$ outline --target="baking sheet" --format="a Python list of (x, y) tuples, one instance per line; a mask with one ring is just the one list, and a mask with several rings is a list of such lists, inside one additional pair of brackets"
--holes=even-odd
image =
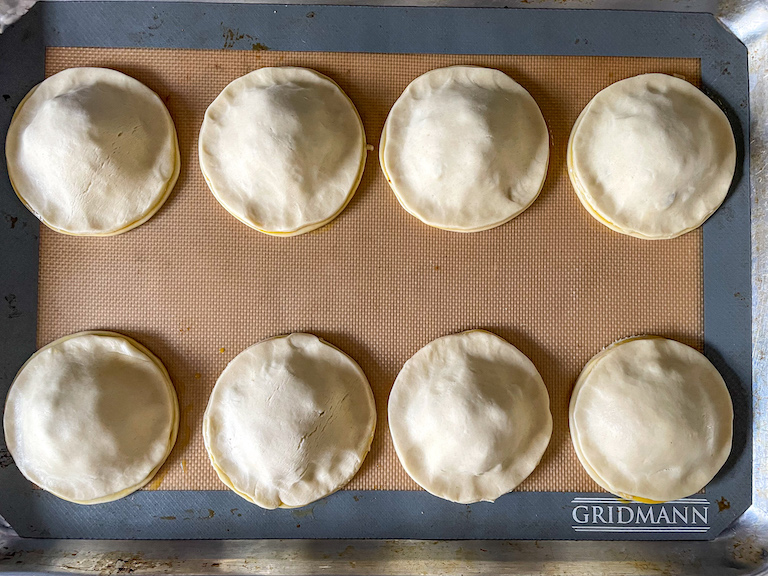
[[(488, 328), (510, 341), (533, 360), (549, 389), (554, 423), (551, 443), (541, 463), (519, 489), (538, 491), (601, 492), (577, 460), (568, 434), (568, 405), (572, 384), (587, 361), (605, 345), (629, 335), (650, 333), (675, 338), (701, 349), (703, 339), (702, 230), (669, 241), (649, 242), (614, 233), (595, 221), (581, 206), (568, 180), (565, 153), (571, 125), (592, 96), (614, 81), (646, 72), (674, 73), (698, 85), (700, 63), (695, 59), (370, 54), (50, 48), (45, 59), (47, 75), (75, 66), (106, 66), (130, 74), (157, 91), (167, 103), (178, 129), (183, 168), (172, 197), (159, 214), (139, 230), (110, 238), (71, 238), (41, 227), (38, 311), (38, 347), (72, 332), (96, 328), (124, 332), (148, 346), (164, 361), (178, 390), (181, 410), (180, 433), (176, 448), (149, 488), (183, 490), (226, 490), (208, 462), (200, 427), (210, 391), (227, 362), (253, 342), (298, 330), (316, 333), (351, 354), (366, 372), (376, 397), (378, 420), (371, 453), (348, 488), (364, 490), (417, 490), (397, 459), (387, 425), (386, 403), (392, 384), (406, 359), (436, 337), (471, 328)], [(552, 150), (548, 178), (537, 202), (520, 217), (494, 230), (466, 235), (429, 228), (401, 210), (378, 165), (378, 139), (391, 105), (410, 81), (430, 69), (455, 64), (490, 66), (508, 73), (533, 94), (549, 126)], [(372, 146), (361, 186), (343, 215), (319, 231), (295, 238), (276, 238), (257, 233), (229, 215), (208, 190), (198, 166), (197, 140), (206, 107), (230, 81), (256, 68), (277, 65), (312, 67), (336, 80), (358, 107)]]
[[(522, 526), (518, 525), (510, 529), (503, 529), (499, 530), (499, 526), (496, 525), (492, 526), (489, 524), (482, 528), (480, 532), (473, 531), (472, 529), (469, 530), (461, 528), (462, 527), (458, 528), (460, 534), (464, 537), (471, 537), (478, 534), (512, 534), (514, 530), (514, 534), (521, 534), (520, 530)], [(534, 347), (534, 343), (532, 342), (528, 344), (528, 349), (526, 349), (526, 346), (515, 340), (516, 335), (513, 330), (515, 329), (508, 326), (496, 326), (489, 324), (487, 324), (484, 326), (492, 329), (496, 328), (496, 331), (505, 336), (504, 329), (510, 332), (506, 335), (510, 340), (521, 348), (525, 352), (529, 354), (537, 365), (539, 365), (541, 358), (539, 358), (539, 362), (537, 362), (536, 350), (531, 351)], [(516, 505), (522, 502), (528, 502), (528, 504), (523, 505), (523, 507), (530, 506), (535, 507), (541, 504), (541, 500), (536, 500), (535, 496), (539, 495), (541, 493), (530, 493), (532, 499), (524, 499), (520, 494), (520, 498), (516, 498), (514, 501)], [(455, 534), (458, 532), (448, 530), (448, 532), (445, 531), (444, 527), (435, 528), (434, 523), (424, 529), (428, 528), (426, 534), (448, 534), (447, 538), (448, 537), (457, 537), (449, 534)], [(430, 506), (433, 512), (439, 512), (438, 516), (440, 517), (451, 518), (456, 512), (455, 507), (451, 513), (451, 511), (442, 509), (441, 504), (439, 503), (434, 506)], [(424, 500), (419, 500), (418, 498), (414, 500), (404, 496), (401, 501), (401, 503), (406, 501), (406, 500), (412, 504), (416, 502), (416, 506), (410, 506), (410, 508), (414, 508), (418, 511), (419, 507), (424, 511), (428, 509), (423, 507)], [(364, 364), (364, 361), (358, 357), (354, 349), (350, 348), (349, 346), (345, 346), (343, 341), (338, 340), (334, 340), (332, 333), (329, 339), (344, 348), (355, 356)], [(489, 514), (493, 517), (494, 513), (488, 511), (488, 508), (484, 508), (481, 506), (473, 509), (472, 512), (479, 512), (475, 517), (479, 519), (484, 517), (484, 514)], [(418, 527), (413, 526), (409, 526), (404, 530), (402, 530), (396, 533), (404, 536), (415, 533), (412, 528), (416, 528), (416, 533), (419, 533)], [(390, 501), (392, 500), (387, 500), (392, 497), (393, 492), (387, 492), (383, 491), (378, 493), (379, 494), (378, 499), (380, 502), (384, 500)], [(198, 493), (198, 496), (208, 498), (208, 502), (217, 502), (217, 504), (222, 501), (219, 498), (212, 496), (208, 493)], [(153, 346), (151, 342), (146, 340), (146, 338), (143, 340), (152, 347), (162, 358), (164, 354), (161, 343), (157, 346)], [(232, 43), (235, 44), (243, 42), (243, 34), (238, 32), (233, 34), (232, 39), (233, 37)], [(136, 500), (141, 500), (145, 502), (145, 503), (150, 500), (156, 503), (160, 501), (156, 499), (147, 495), (146, 496), (136, 495)], [(514, 509), (518, 506), (513, 506), (512, 508), (496, 505), (497, 506), (493, 509), (496, 514), (503, 513), (503, 510), (509, 510)], [(172, 501), (178, 504), (181, 500), (177, 496), (179, 495), (172, 495), (176, 493), (169, 493), (169, 499), (166, 500), (166, 502)], [(393, 534), (391, 525), (392, 527), (391, 521), (388, 528), (389, 532), (384, 531), (374, 532), (374, 535), (379, 534)], [(560, 309), (561, 315), (561, 320), (567, 319), (568, 311), (564, 308)], [(266, 533), (263, 531), (257, 533), (261, 534), (270, 535), (280, 535), (284, 533), (279, 531), (274, 531), (270, 533)], [(189, 520), (193, 519), (192, 509), (185, 511), (190, 513), (183, 518), (185, 520)], [(541, 533), (541, 530), (537, 533), (534, 528), (534, 531), (522, 532), (530, 537), (535, 537), (532, 535), (536, 534)], [(416, 349), (425, 342), (421, 342), (413, 347), (409, 354), (403, 356), (406, 358)], [(359, 531), (351, 534), (364, 535), (369, 535), (371, 532)], [(158, 532), (156, 531), (153, 532), (154, 529), (150, 527), (142, 533), (148, 533), (153, 534)], [(549, 531), (546, 537), (549, 535), (553, 537), (558, 537), (556, 531)], [(102, 296), (109, 293), (109, 288), (107, 285), (106, 290), (100, 292), (101, 297)], [(96, 283), (100, 282), (97, 276), (92, 276), (92, 281)], [(572, 498), (574, 494), (563, 494), (562, 497), (565, 498)], [(132, 333), (141, 339), (143, 334), (137, 332)], [(475, 286), (482, 285), (477, 279), (474, 279)], [(457, 330), (468, 326), (460, 326), (457, 321)], [(393, 206), (398, 210), (397, 206), (392, 197), (391, 199), (393, 202)], [(670, 285), (670, 287), (673, 291), (676, 289), (676, 285)], [(335, 502), (333, 499), (329, 499), (329, 508), (331, 507), (331, 503), (333, 500), (335, 506)], [(82, 315), (84, 311), (84, 308), (81, 308), (78, 313)], [(324, 534), (321, 529), (320, 532), (314, 532), (314, 534), (318, 534), (322, 535)], [(79, 303), (76, 297), (74, 301), (75, 306), (73, 308)], [(508, 288), (504, 286), (501, 286), (501, 292)], [(458, 310), (462, 307), (458, 306), (454, 306), (454, 310)], [(543, 373), (546, 371), (540, 365), (539, 368)], [(416, 326), (415, 329), (418, 330), (422, 330), (421, 326)], [(610, 29), (614, 32), (618, 29), (614, 26), (614, 27)], [(537, 245), (539, 250), (542, 251), (541, 244)], [(427, 320), (422, 321), (427, 324), (431, 321), (427, 319)], [(195, 502), (199, 502), (201, 498), (195, 498)], [(381, 510), (381, 508), (374, 505), (375, 509)], [(470, 307), (469, 311), (471, 314), (474, 310)], [(243, 347), (249, 344), (249, 341), (244, 343)], [(586, 355), (587, 359), (592, 354), (590, 353)], [(413, 222), (419, 226), (423, 226), (417, 222)], [(622, 262), (617, 260), (617, 262), (621, 262), (622, 264), (626, 264), (626, 261)], [(301, 328), (304, 329), (311, 329), (311, 325), (310, 327)], [(507, 499), (511, 499), (514, 495), (507, 497)], [(486, 293), (487, 296), (493, 296), (492, 294)], [(547, 375), (544, 373), (545, 380), (547, 380)], [(167, 250), (172, 252), (172, 248), (168, 248)], [(172, 530), (170, 530), (168, 534), (172, 535)], [(348, 530), (347, 532), (341, 532), (349, 534), (351, 533)], [(158, 217), (159, 217), (163, 214), (162, 210)], [(355, 96), (352, 96), (354, 101), (356, 100)], [(728, 206), (727, 202), (725, 209), (727, 210)], [(222, 213), (226, 216), (226, 214), (222, 209)], [(411, 218), (404, 214), (403, 214), (404, 217)], [(592, 313), (598, 313), (594, 309)], [(148, 337), (152, 337), (152, 335), (148, 333)], [(511, 504), (512, 500), (506, 500)], [(504, 247), (508, 246), (508, 244), (503, 244)], [(145, 311), (149, 310), (149, 308), (144, 308)], [(421, 531), (420, 534), (425, 534), (425, 532)], [(263, 39), (262, 35), (257, 37)], [(545, 110), (545, 117), (547, 116), (547, 112)], [(533, 92), (534, 91), (532, 88), (528, 88)], [(597, 228), (600, 225), (594, 224)], [(432, 338), (428, 338), (424, 341), (427, 341)], [(252, 534), (255, 532), (252, 531), (248, 534)], [(363, 364), (364, 370), (367, 367), (364, 365)], [(309, 16), (301, 15), (306, 18)], [(141, 229), (134, 232), (138, 233)], [(322, 234), (322, 231), (317, 233), (318, 234)], [(225, 33), (225, 44), (226, 42), (226, 35)], [(592, 38), (594, 44), (594, 35)], [(543, 195), (540, 201), (545, 197)], [(41, 283), (41, 289), (44, 284)], [(258, 234), (257, 233), (250, 231), (254, 234)], [(543, 532), (547, 533), (548, 529)], [(303, 535), (312, 535), (312, 533), (308, 534)], [(584, 101), (588, 100), (588, 96)], [(369, 162), (369, 170), (370, 168), (370, 160)], [(585, 215), (585, 218), (589, 218), (589, 217)], [(152, 225), (151, 221), (148, 225)], [(705, 254), (705, 262), (706, 260), (706, 252)], [(458, 312), (454, 312), (454, 314), (458, 314)], [(568, 503), (572, 503), (569, 499)], [(351, 90), (349, 90), (351, 95), (352, 95)], [(534, 290), (537, 287), (533, 286)], [(445, 517), (440, 515), (445, 514)], [(350, 209), (354, 207), (351, 205)], [(382, 253), (380, 251), (377, 255)], [(705, 273), (705, 280), (707, 276)], [(156, 494), (163, 494), (161, 492)], [(529, 521), (533, 519), (528, 518)], [(323, 334), (326, 335), (328, 338), (328, 334)], [(599, 344), (602, 346), (604, 343)], [(451, 13), (455, 16), (455, 13)], [(43, 248), (45, 245), (43, 242)], [(422, 245), (428, 245), (427, 243)], [(564, 324), (568, 324), (565, 321)], [(388, 524), (385, 521), (384, 524)], [(176, 531), (175, 534), (179, 534)], [(562, 535), (558, 536), (562, 538)], [(445, 234), (450, 234), (448, 233), (442, 233)], [(710, 225), (710, 230), (712, 227)], [(224, 347), (226, 351), (226, 347), (222, 346)], [(221, 347), (217, 349), (220, 350)], [(344, 215), (341, 217), (344, 218)], [(544, 107), (542, 104), (542, 108)], [(550, 177), (552, 176), (550, 173)], [(169, 257), (169, 261), (171, 260)], [(42, 282), (42, 275), (41, 279)], [(202, 380), (202, 373), (201, 378)], [(44, 257), (44, 251), (43, 254)], [(706, 263), (705, 266), (706, 269)], [(706, 286), (705, 289), (706, 292)], [(41, 312), (42, 315), (42, 309)], [(706, 317), (706, 311), (705, 314)]]

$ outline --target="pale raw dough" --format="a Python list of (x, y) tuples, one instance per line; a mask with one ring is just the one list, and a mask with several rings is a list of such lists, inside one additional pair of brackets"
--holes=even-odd
[(334, 219), (348, 205), (361, 179), (367, 154), (363, 124), (353, 103), (335, 82), (314, 70), (292, 67), (269, 67), (256, 70), (231, 82), (212, 103), (206, 112), (199, 138), (200, 167), (211, 191), (224, 208), (242, 222), (264, 233), (288, 236), (301, 234), (318, 228)]
[(470, 66), (454, 66), (430, 71), (412, 81), (391, 109), (382, 133), (380, 147), (380, 164), (391, 187), (404, 209), (428, 225), (457, 232), (474, 232), (499, 226), (523, 212), (538, 196), (546, 177), (549, 158), (549, 135), (542, 113), (531, 95), (507, 75), (495, 69)]
[(38, 350), (21, 368), (8, 392), (3, 423), (7, 446), (18, 468), (26, 478), (60, 498), (81, 504), (95, 504), (117, 500), (137, 490), (149, 482), (167, 458), (175, 442), (178, 428), (178, 404), (175, 391), (168, 374), (160, 360), (139, 343), (122, 335), (109, 332), (83, 332), (64, 337)]
[(570, 431), (577, 456), (591, 477), (603, 488), (622, 497), (643, 501), (663, 502), (683, 498), (696, 493), (710, 481), (724, 464), (731, 451), (733, 412), (731, 398), (722, 377), (707, 358), (695, 350), (679, 342), (658, 337), (641, 337), (621, 341), (609, 347), (591, 359), (578, 378), (570, 403)]
[(618, 232), (644, 239), (666, 239), (676, 237), (699, 227), (724, 201), (734, 176), (736, 159), (735, 139), (729, 121), (721, 109), (701, 91), (684, 80), (664, 74), (645, 74), (617, 82), (598, 93), (582, 111), (572, 130), (568, 146), (567, 161), (570, 178), (579, 199), (588, 212), (604, 225)]
[(204, 442), (212, 464), (223, 483), (247, 500), (267, 509), (300, 507), (331, 494), (347, 483), (359, 469), (370, 448), (376, 423), (376, 413), (373, 395), (364, 373), (355, 361), (336, 348), (311, 334), (295, 333), (259, 342), (237, 355), (222, 373), (213, 390), (204, 416), (203, 427)]
[(479, 329), (435, 339), (406, 362), (395, 382), (389, 400), (388, 411), (389, 425), (396, 452), (407, 473), (424, 489), (436, 496), (459, 503), (491, 501), (512, 490), (532, 472), (543, 456), (551, 437), (552, 425), (547, 389), (533, 363), (516, 348), (496, 335)]
[(108, 236), (125, 232), (145, 222), (158, 211), (170, 194), (179, 174), (180, 162), (176, 132), (171, 116), (160, 98), (142, 83), (120, 72), (103, 68), (71, 68), (51, 76), (28, 93), (15, 112), (6, 138), (6, 154), (9, 176), (18, 197), (45, 225), (61, 233), (88, 236)]

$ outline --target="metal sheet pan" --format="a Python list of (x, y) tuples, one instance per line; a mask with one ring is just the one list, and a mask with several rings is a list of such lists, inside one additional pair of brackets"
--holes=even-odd
[[(749, 46), (752, 117), (752, 159), (753, 373), (754, 443), (753, 506), (718, 539), (709, 543), (666, 543), (512, 542), (316, 541), (223, 541), (196, 543), (182, 542), (132, 542), (21, 540), (6, 528), (0, 537), (0, 570), (93, 572), (196, 573), (216, 572), (279, 573), (468, 573), (553, 573), (590, 574), (603, 573), (644, 574), (648, 573), (693, 574), (765, 573), (768, 536), (766, 479), (760, 470), (768, 460), (766, 450), (765, 337), (767, 299), (762, 284), (768, 265), (764, 246), (766, 238), (765, 169), (768, 164), (765, 79), (768, 60), (766, 7), (760, 2), (730, 2), (718, 8), (721, 20)], [(691, 8), (680, 2), (663, 3), (673, 9)]]
[[(603, 493), (515, 491), (497, 502), (457, 506), (424, 493), (392, 490), (339, 492), (302, 511), (278, 510), (269, 513), (255, 507), (242, 507), (239, 497), (229, 491), (141, 491), (112, 503), (84, 508), (36, 490), (10, 466), (0, 469), (0, 510), (23, 537), (102, 538), (354, 538), (679, 539), (712, 539), (750, 505), (751, 450), (749, 429), (751, 372), (748, 161), (742, 152), (747, 149), (747, 68), (745, 47), (707, 14), (603, 11), (537, 11), (467, 8), (430, 8), (311, 6), (312, 18), (306, 18), (308, 7), (267, 5), (252, 6), (175, 3), (151, 6), (132, 2), (38, 4), (30, 15), (42, 24), (30, 19), (8, 33), (29, 37), (45, 47), (84, 46), (167, 48), (220, 48), (223, 39), (228, 50), (251, 50), (254, 37), (274, 50), (326, 52), (495, 54), (585, 56), (699, 57), (703, 88), (725, 108), (738, 139), (737, 177), (725, 203), (703, 227), (704, 351), (724, 376), (736, 408), (733, 449), (728, 462), (702, 495), (663, 505), (624, 503)], [(0, 318), (0, 326), (26, 332), (24, 342), (0, 332), (0, 346), (25, 357), (34, 351), (28, 340), (36, 328), (33, 310), (21, 303), (37, 283), (37, 260), (31, 259), (9, 280), (5, 292), (17, 295), (16, 313)], [(21, 226), (0, 228), (0, 238), (36, 245), (36, 226), (9, 190), (0, 200), (9, 215), (25, 219)], [(41, 79), (18, 67), (9, 81), (31, 83)], [(102, 26), (109, 21), (133, 21), (132, 28), (105, 31)], [(645, 518), (630, 524), (617, 520), (617, 507), (635, 518)], [(12, 374), (16, 367), (8, 357), (0, 358), (0, 368)], [(20, 101), (26, 90), (8, 88), (11, 103)], [(10, 381), (0, 380), (0, 394)], [(240, 33), (222, 33), (235, 27)]]

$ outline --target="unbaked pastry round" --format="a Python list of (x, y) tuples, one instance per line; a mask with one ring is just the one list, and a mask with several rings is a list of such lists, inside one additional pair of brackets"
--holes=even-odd
[(516, 348), (498, 336), (482, 330), (473, 330), (439, 338), (426, 345), (405, 363), (393, 386), (388, 405), (389, 425), (396, 452), (404, 468), (413, 480), (433, 495), (459, 503), (492, 501), (515, 488), (532, 472), (543, 456), (551, 437), (552, 425), (547, 389), (533, 363)]
[(176, 132), (171, 116), (160, 98), (142, 83), (118, 71), (102, 68), (71, 68), (49, 77), (27, 94), (15, 111), (6, 139), (6, 155), (9, 177), (18, 197), (32, 213), (51, 229), (65, 234), (87, 236), (107, 236), (123, 233), (145, 222), (158, 211), (170, 194), (179, 174), (180, 162)]
[(569, 415), (571, 436), (577, 456), (588, 473), (600, 486), (621, 497), (640, 501), (663, 502), (687, 497), (699, 491), (715, 476), (727, 459), (731, 451), (733, 411), (730, 395), (721, 375), (703, 354), (679, 342), (659, 337), (645, 336), (620, 341), (610, 346), (591, 359), (578, 378), (571, 398)]
[(231, 361), (219, 378), (213, 390), (204, 416), (203, 427), (204, 442), (211, 462), (220, 479), (237, 494), (249, 501), (267, 509), (300, 507), (331, 494), (347, 483), (359, 469), (370, 448), (376, 423), (376, 413), (373, 395), (364, 373), (354, 360), (333, 346), (311, 334), (295, 333), (260, 342), (243, 351)]
[(723, 111), (701, 91), (684, 80), (664, 74), (645, 74), (616, 82), (598, 93), (582, 111), (573, 127), (568, 144), (567, 161), (570, 178), (579, 199), (588, 212), (600, 222), (615, 231), (644, 239), (669, 239), (698, 228), (724, 201), (734, 176), (736, 159), (735, 139), (729, 122)]
[(19, 469), (26, 478), (60, 498), (80, 504), (97, 504), (119, 499), (137, 490), (149, 482), (165, 461), (175, 443), (178, 429), (178, 402), (170, 377), (160, 360), (138, 342), (117, 333), (97, 331), (77, 333), (52, 342), (31, 356), (17, 374), (8, 393), (3, 422), (7, 447)]
[(391, 109), (383, 129), (380, 145), (380, 165), (400, 204), (408, 212), (430, 226), (457, 232), (473, 232), (498, 227), (523, 212), (538, 196), (546, 178), (549, 156), (549, 134), (542, 114), (532, 95), (500, 70), (471, 66), (452, 66), (427, 72), (410, 83)]
[(354, 104), (333, 80), (313, 70), (294, 67), (269, 67), (256, 70), (231, 82), (212, 103), (206, 112), (199, 138), (200, 167), (211, 191), (224, 208), (245, 224), (267, 234), (290, 236), (302, 234), (323, 226), (338, 216), (350, 201), (362, 177), (367, 153), (364, 127)]

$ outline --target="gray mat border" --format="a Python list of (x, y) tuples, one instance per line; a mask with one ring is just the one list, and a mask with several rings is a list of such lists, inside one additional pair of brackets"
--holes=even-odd
[[(552, 10), (507, 10), (499, 8), (419, 8), (251, 5), (122, 2), (39, 3), (30, 14), (0, 37), (0, 124), (4, 135), (14, 108), (26, 92), (43, 78), (45, 46), (157, 47), (251, 49), (256, 42), (275, 50), (322, 51), (690, 57), (701, 58), (703, 89), (723, 106), (736, 129), (739, 154), (737, 177), (726, 203), (704, 226), (705, 352), (725, 376), (738, 412), (733, 455), (707, 490), (710, 530), (700, 533), (632, 534), (576, 533), (571, 529), (574, 497), (601, 497), (605, 494), (511, 493), (493, 504), (455, 505), (421, 492), (341, 492), (301, 510), (265, 512), (229, 492), (140, 492), (114, 503), (88, 507), (71, 504), (31, 488), (12, 463), (0, 438), (0, 512), (22, 536), (82, 538), (270, 538), (570, 539), (711, 539), (751, 505), (751, 315), (749, 165), (747, 156), (749, 119), (746, 48), (709, 14)], [(38, 223), (15, 198), (3, 164), (0, 168), (0, 374), (0, 394), (4, 397), (17, 369), (35, 349)]]

